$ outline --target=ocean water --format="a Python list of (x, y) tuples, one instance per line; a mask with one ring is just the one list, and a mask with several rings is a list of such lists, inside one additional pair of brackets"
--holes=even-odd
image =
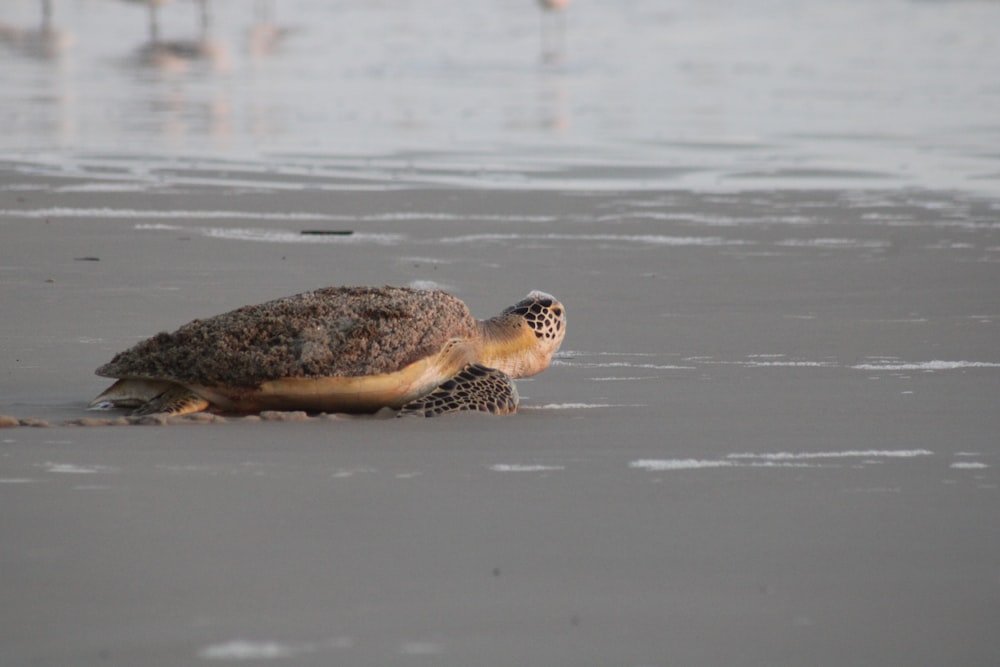
[(145, 6), (120, 0), (51, 0), (51, 15), (44, 21), (41, 0), (5, 0), (0, 6), (0, 125), (0, 158), (12, 163), (65, 169), (114, 163), (140, 169), (144, 158), (218, 159), (246, 167), (294, 166), (368, 179), (381, 188), (396, 180), (483, 187), (750, 189), (918, 187), (1000, 194), (1000, 70), (995, 27), (1000, 24), (1000, 3), (991, 1), (875, 0), (575, 0), (563, 14), (543, 16), (533, 0), (477, 0), (465, 3), (436, 0), (208, 0), (204, 15), (196, 1), (177, 0), (160, 7), (155, 33)]

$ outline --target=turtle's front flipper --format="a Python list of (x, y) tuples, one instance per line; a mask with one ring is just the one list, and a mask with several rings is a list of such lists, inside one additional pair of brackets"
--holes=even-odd
[(138, 416), (156, 414), (163, 414), (176, 416), (204, 411), (211, 404), (207, 400), (181, 385), (172, 385), (167, 390), (138, 407), (132, 414)]
[(470, 364), (429, 393), (410, 402), (402, 407), (399, 415), (433, 416), (462, 411), (478, 411), (496, 414), (508, 414), (516, 412), (518, 403), (518, 395), (512, 379), (501, 371), (478, 364)]

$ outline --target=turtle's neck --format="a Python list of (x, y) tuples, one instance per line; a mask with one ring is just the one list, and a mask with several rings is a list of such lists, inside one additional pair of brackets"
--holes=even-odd
[(548, 366), (548, 359), (542, 359), (533, 333), (524, 325), (523, 318), (516, 314), (504, 314), (478, 322), (481, 339), (480, 364), (500, 370), (513, 378), (530, 376), (542, 371)]

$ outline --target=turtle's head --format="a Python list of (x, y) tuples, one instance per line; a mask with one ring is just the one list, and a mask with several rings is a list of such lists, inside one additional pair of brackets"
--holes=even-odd
[(552, 356), (560, 347), (566, 332), (566, 318), (564, 306), (551, 295), (540, 291), (532, 291), (523, 299), (506, 309), (498, 316), (484, 323), (486, 344), (482, 363), (500, 370), (513, 377), (524, 377), (534, 375), (544, 370), (549, 366)]

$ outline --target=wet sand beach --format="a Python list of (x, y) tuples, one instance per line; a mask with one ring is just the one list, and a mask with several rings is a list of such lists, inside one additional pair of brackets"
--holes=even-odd
[[(548, 289), (567, 304), (570, 332), (554, 367), (521, 385), (522, 411), (511, 418), (476, 417), (116, 427), (17, 428), (2, 431), (4, 664), (189, 664), (250, 657), (299, 664), (990, 664), (1000, 648), (992, 630), (1000, 588), (996, 435), (1000, 386), (997, 201), (953, 193), (856, 191), (764, 191), (743, 193), (508, 191), (425, 187), (386, 192), (301, 190), (292, 194), (225, 185), (118, 192), (91, 179), (28, 176), (8, 169), (21, 212), (4, 212), (3, 281), (5, 364), (0, 412), (56, 422), (88, 416), (83, 407), (105, 384), (92, 369), (135, 340), (227, 308), (328, 284), (353, 282), (446, 286), (486, 317), (533, 288)], [(302, 235), (305, 229), (350, 230), (352, 235)]]
[[(289, 1), (268, 18), (219, 0), (200, 29), (193, 3), (169, 3), (160, 11), (161, 44), (147, 35), (143, 8), (109, 1), (55, 3), (50, 26), (35, 27), (37, 4), (18, 0), (0, 13), (0, 45), (10, 57), (0, 151), (0, 412), (19, 424), (0, 429), (0, 662), (3, 666), (257, 664), (507, 666), (995, 665), (1000, 659), (1000, 472), (1000, 163), (995, 150), (1000, 84), (990, 63), (996, 3), (748, 3), (725, 10), (694, 2), (566, 8), (566, 54), (538, 56), (538, 8), (490, 4), (449, 12), (436, 0), (428, 8)], [(80, 426), (88, 401), (108, 385), (92, 371), (140, 339), (232, 308), (330, 285), (397, 285), (446, 289), (486, 318), (538, 288), (566, 304), (569, 333), (551, 368), (519, 383), (521, 411), (510, 417), (462, 415), (423, 420), (301, 416), (162, 425)]]

